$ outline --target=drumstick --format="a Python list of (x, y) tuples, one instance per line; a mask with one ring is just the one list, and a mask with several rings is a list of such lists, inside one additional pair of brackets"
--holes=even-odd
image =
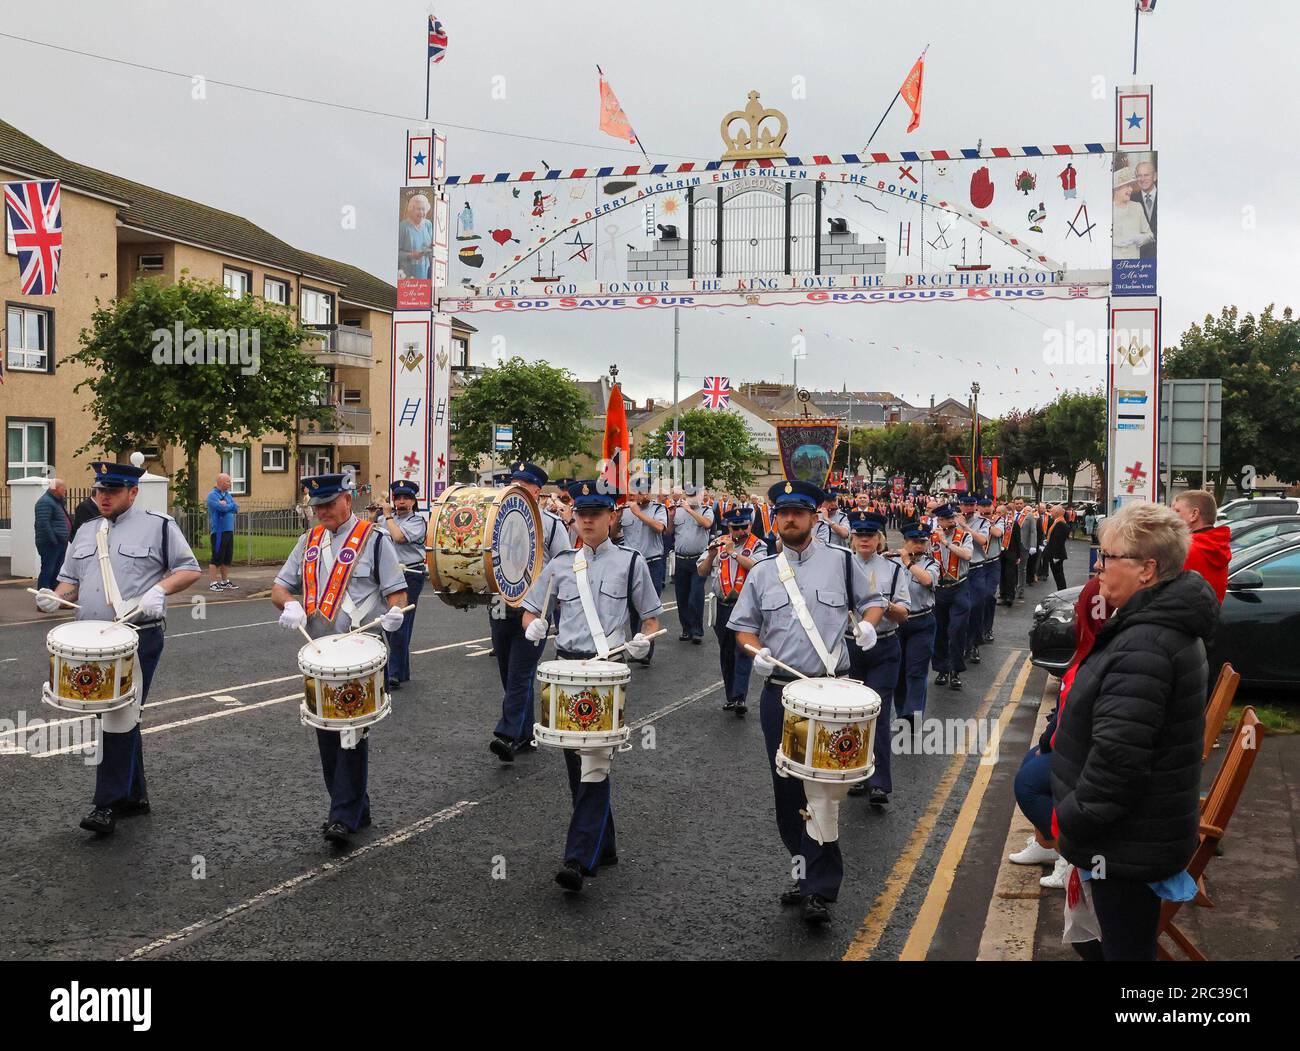
[[(606, 655), (605, 659), (623, 650), (627, 647), (628, 643), (626, 642), (610, 650)], [(666, 627), (661, 629), (645, 637), (647, 641), (652, 640), (667, 633)]]
[(37, 596), (46, 595), (52, 596), (65, 606), (75, 609), (81, 609), (79, 605), (61, 597), (49, 590), (40, 590), (29, 588), (24, 589), (29, 593)]
[[(770, 656), (767, 659), (771, 660), (776, 666), (802, 679), (812, 678), (802, 673), (790, 666)], [(753, 655), (757, 655), (762, 651), (751, 645), (747, 644), (743, 647)]]
[[(363, 631), (380, 623), (385, 614), (367, 623), (351, 629), (348, 634)], [(412, 603), (399, 608), (399, 611), (403, 613), (411, 611), (416, 608), (416, 604)], [(391, 608), (390, 610), (385, 612), (391, 612)]]
[(321, 652), (316, 642), (309, 634), (304, 625), (299, 625), (298, 629), (306, 640), (312, 647), (315, 652), (319, 653)]

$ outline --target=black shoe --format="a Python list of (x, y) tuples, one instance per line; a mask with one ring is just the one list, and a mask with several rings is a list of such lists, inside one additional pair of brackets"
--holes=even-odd
[(746, 715), (747, 711), (747, 705), (745, 699), (738, 699), (735, 705), (735, 712), (738, 717), (742, 717)]
[(847, 792), (847, 796), (861, 796), (867, 793), (868, 789), (865, 782), (859, 782), (850, 786)]
[(617, 866), (619, 861), (617, 853), (611, 853), (601, 859), (600, 864), (601, 867), (608, 867)]
[(556, 883), (560, 885), (566, 892), (577, 893), (581, 891), (583, 886), (583, 875), (581, 867), (577, 861), (566, 861), (563, 866), (556, 874), (554, 878)]
[(684, 632), (679, 635), (679, 641), (689, 641), (691, 638), (690, 633)]
[(827, 902), (819, 895), (810, 893), (804, 901), (803, 918), (804, 922), (811, 926), (823, 925), (829, 922), (830, 914)]
[(961, 690), (963, 685), (959, 675), (953, 674), (948, 683), (950, 689), (956, 691)]
[(96, 807), (79, 823), (81, 828), (101, 836), (111, 834), (115, 827), (115, 818), (113, 810), (109, 808)]
[(805, 894), (800, 890), (797, 881), (791, 888), (783, 892), (780, 897), (780, 904), (784, 907), (788, 907), (803, 904), (805, 899)]
[(986, 633), (982, 638), (983, 643), (990, 644), (994, 642), (994, 635), (991, 633)]
[(702, 636), (692, 636), (691, 640), (692, 644), (697, 645), (702, 645)]
[(977, 665), (983, 663), (978, 648), (973, 649), (968, 657), (969, 662)]
[(941, 672), (936, 675), (934, 682), (935, 686), (942, 686), (947, 684), (949, 680), (949, 676), (947, 672)]
[(350, 841), (351, 833), (345, 824), (339, 821), (323, 825), (322, 834), (325, 840), (338, 845), (347, 845)]
[(401, 686), (400, 682), (395, 681), (386, 685), (386, 691), (392, 692), (400, 690)]
[(113, 811), (115, 817), (126, 817), (146, 814), (150, 813), (150, 804), (147, 798), (136, 801), (129, 801), (118, 804)]
[(509, 742), (499, 737), (494, 736), (489, 744), (489, 748), (492, 753), (497, 756), (502, 763), (513, 763), (514, 759), (514, 751)]
[(223, 582), (222, 586), (224, 590), (238, 590), (240, 586), (232, 581), (228, 580)]
[(886, 806), (889, 802), (889, 794), (882, 789), (877, 787), (871, 789), (868, 802), (872, 806)]
[(536, 748), (536, 744), (534, 740), (530, 740), (521, 742), (515, 742), (509, 746), (514, 755), (523, 754), (531, 754)]
[(369, 827), (372, 823), (372, 819), (370, 814), (366, 813), (361, 819), (359, 823), (359, 828)]
[(728, 698), (724, 703), (723, 708), (724, 711), (731, 711), (736, 708), (737, 702), (735, 699)]

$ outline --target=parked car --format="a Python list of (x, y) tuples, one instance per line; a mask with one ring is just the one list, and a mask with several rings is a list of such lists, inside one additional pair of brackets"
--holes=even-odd
[(1300, 498), (1268, 497), (1259, 497), (1252, 499), (1242, 499), (1232, 500), (1218, 509), (1217, 524), (1228, 524), (1246, 519), (1274, 516), (1288, 516), (1300, 514)]
[[(1211, 643), (1208, 656), (1211, 683), (1223, 662), (1230, 661), (1246, 684), (1300, 688), (1300, 594), (1300, 531), (1267, 539), (1235, 553), (1229, 563), (1227, 592), (1222, 606), (1220, 624)], [(1074, 608), (1081, 586), (1053, 592), (1036, 605), (1029, 633), (1032, 663), (1060, 676), (1072, 660), (1075, 642)]]
[(1230, 547), (1233, 555), (1239, 551), (1276, 536), (1300, 532), (1300, 515), (1294, 516), (1276, 516), (1241, 519), (1230, 524)]

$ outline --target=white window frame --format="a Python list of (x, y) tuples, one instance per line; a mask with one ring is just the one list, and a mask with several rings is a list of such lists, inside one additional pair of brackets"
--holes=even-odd
[[(264, 282), (263, 298), (265, 302), (289, 306), (290, 298), (290, 283), (282, 279), (266, 276)], [(283, 298), (275, 298), (269, 293), (273, 287), (282, 290)]]
[[(334, 316), (334, 297), (328, 293), (305, 287), (300, 287), (299, 294), (299, 306), (301, 323), (305, 325), (328, 325), (333, 324)], [(325, 310), (316, 309), (323, 303)]]
[(308, 446), (300, 448), (299, 454), (300, 470), (299, 477), (308, 477), (319, 474), (333, 473), (334, 452), (331, 446)]
[(261, 450), (261, 469), (263, 473), (286, 473), (288, 469), (288, 449), (286, 445), (262, 445)]
[[(231, 494), (235, 496), (247, 496), (248, 490), (249, 449), (245, 446), (226, 446), (221, 451), (221, 472), (231, 477)], [(242, 463), (242, 471), (236, 471), (235, 466), (236, 456)]]
[[(164, 253), (140, 253), (137, 258), (137, 270), (146, 272), (161, 271), (165, 268), (165, 257)], [(157, 259), (157, 265), (145, 266), (145, 259)]]
[[(6, 430), (6, 479), (11, 480), (30, 477), (51, 477), (50, 451), (51, 425), (45, 420), (9, 420)], [(39, 461), (30, 459), (29, 437), (28, 428), (39, 428), (44, 434), (44, 459)], [(9, 434), (18, 430), (22, 436), (20, 440), (20, 460), (9, 460)]]
[[(21, 304), (8, 304), (6, 311), (5, 339), (6, 345), (6, 367), (12, 371), (50, 373), (50, 336), (53, 320), (52, 310), (31, 307)], [(34, 314), (43, 317), (44, 347), (31, 348), (27, 343), (27, 332), (29, 320)], [(20, 345), (16, 346), (10, 336), (10, 319), (15, 313), (20, 317)], [(30, 357), (38, 358), (40, 364), (30, 364), (25, 360)]]
[[(251, 294), (251, 285), (252, 281), (250, 272), (237, 268), (227, 266), (223, 268), (223, 283), (229, 296), (235, 299), (242, 298)], [(232, 287), (232, 278), (237, 279), (238, 287)]]

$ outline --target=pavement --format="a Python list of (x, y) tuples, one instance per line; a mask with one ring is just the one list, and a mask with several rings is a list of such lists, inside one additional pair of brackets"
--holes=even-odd
[[(1028, 663), (1027, 631), (1033, 604), (1051, 585), (1030, 589), (1028, 603), (999, 611), (996, 637), (960, 692), (932, 689), (926, 718), (975, 722), (997, 740), (894, 757), (894, 800), (882, 811), (847, 799), (840, 822), (847, 877), (828, 929), (810, 930), (776, 903), (790, 868), (776, 831), (753, 682), (747, 719), (723, 712), (717, 646), (710, 631), (701, 647), (678, 642), (671, 586), (665, 589), (667, 635), (649, 668), (634, 667), (629, 696), (634, 748), (616, 757), (611, 780), (621, 859), (570, 899), (553, 884), (570, 810), (562, 758), (546, 748), (504, 767), (486, 750), (502, 694), (483, 608), (457, 611), (425, 592), (416, 621), (412, 682), (393, 696), (393, 714), (371, 732), (370, 789), (374, 821), (346, 855), (333, 851), (318, 834), (328, 806), (312, 732), (298, 722), (297, 638), (276, 628), (274, 607), (253, 594), (268, 587), (275, 568), (236, 570), (241, 592), (215, 596), (203, 584), (172, 603), (167, 644), (142, 723), (153, 814), (121, 821), (115, 836), (97, 841), (76, 827), (88, 807), (94, 772), (77, 749), (87, 723), (42, 707), (38, 696), (48, 668), (43, 636), (63, 615), (41, 616), (20, 586), (0, 586), (0, 721), (0, 774), (9, 804), (0, 815), (0, 959), (166, 958), (189, 959), (974, 959), (991, 940), (1010, 958), (1055, 958), (1050, 924), (1059, 943), (1059, 897), (1009, 898), (1002, 862), (1015, 815), (1009, 783), (1055, 681)], [(1184, 927), (1215, 956), (1290, 958), (1295, 951), (1297, 755), (1288, 738), (1268, 739), (1222, 857), (1210, 869), (1218, 907)], [(1250, 900), (1237, 891), (1267, 832), (1269, 865), (1255, 865)], [(15, 732), (17, 722), (50, 716), (58, 725), (42, 736)], [(1072, 584), (1086, 572), (1086, 545), (1076, 544), (1066, 569)], [(1251, 914), (1256, 925), (1273, 924), (1272, 937), (1226, 932)]]

